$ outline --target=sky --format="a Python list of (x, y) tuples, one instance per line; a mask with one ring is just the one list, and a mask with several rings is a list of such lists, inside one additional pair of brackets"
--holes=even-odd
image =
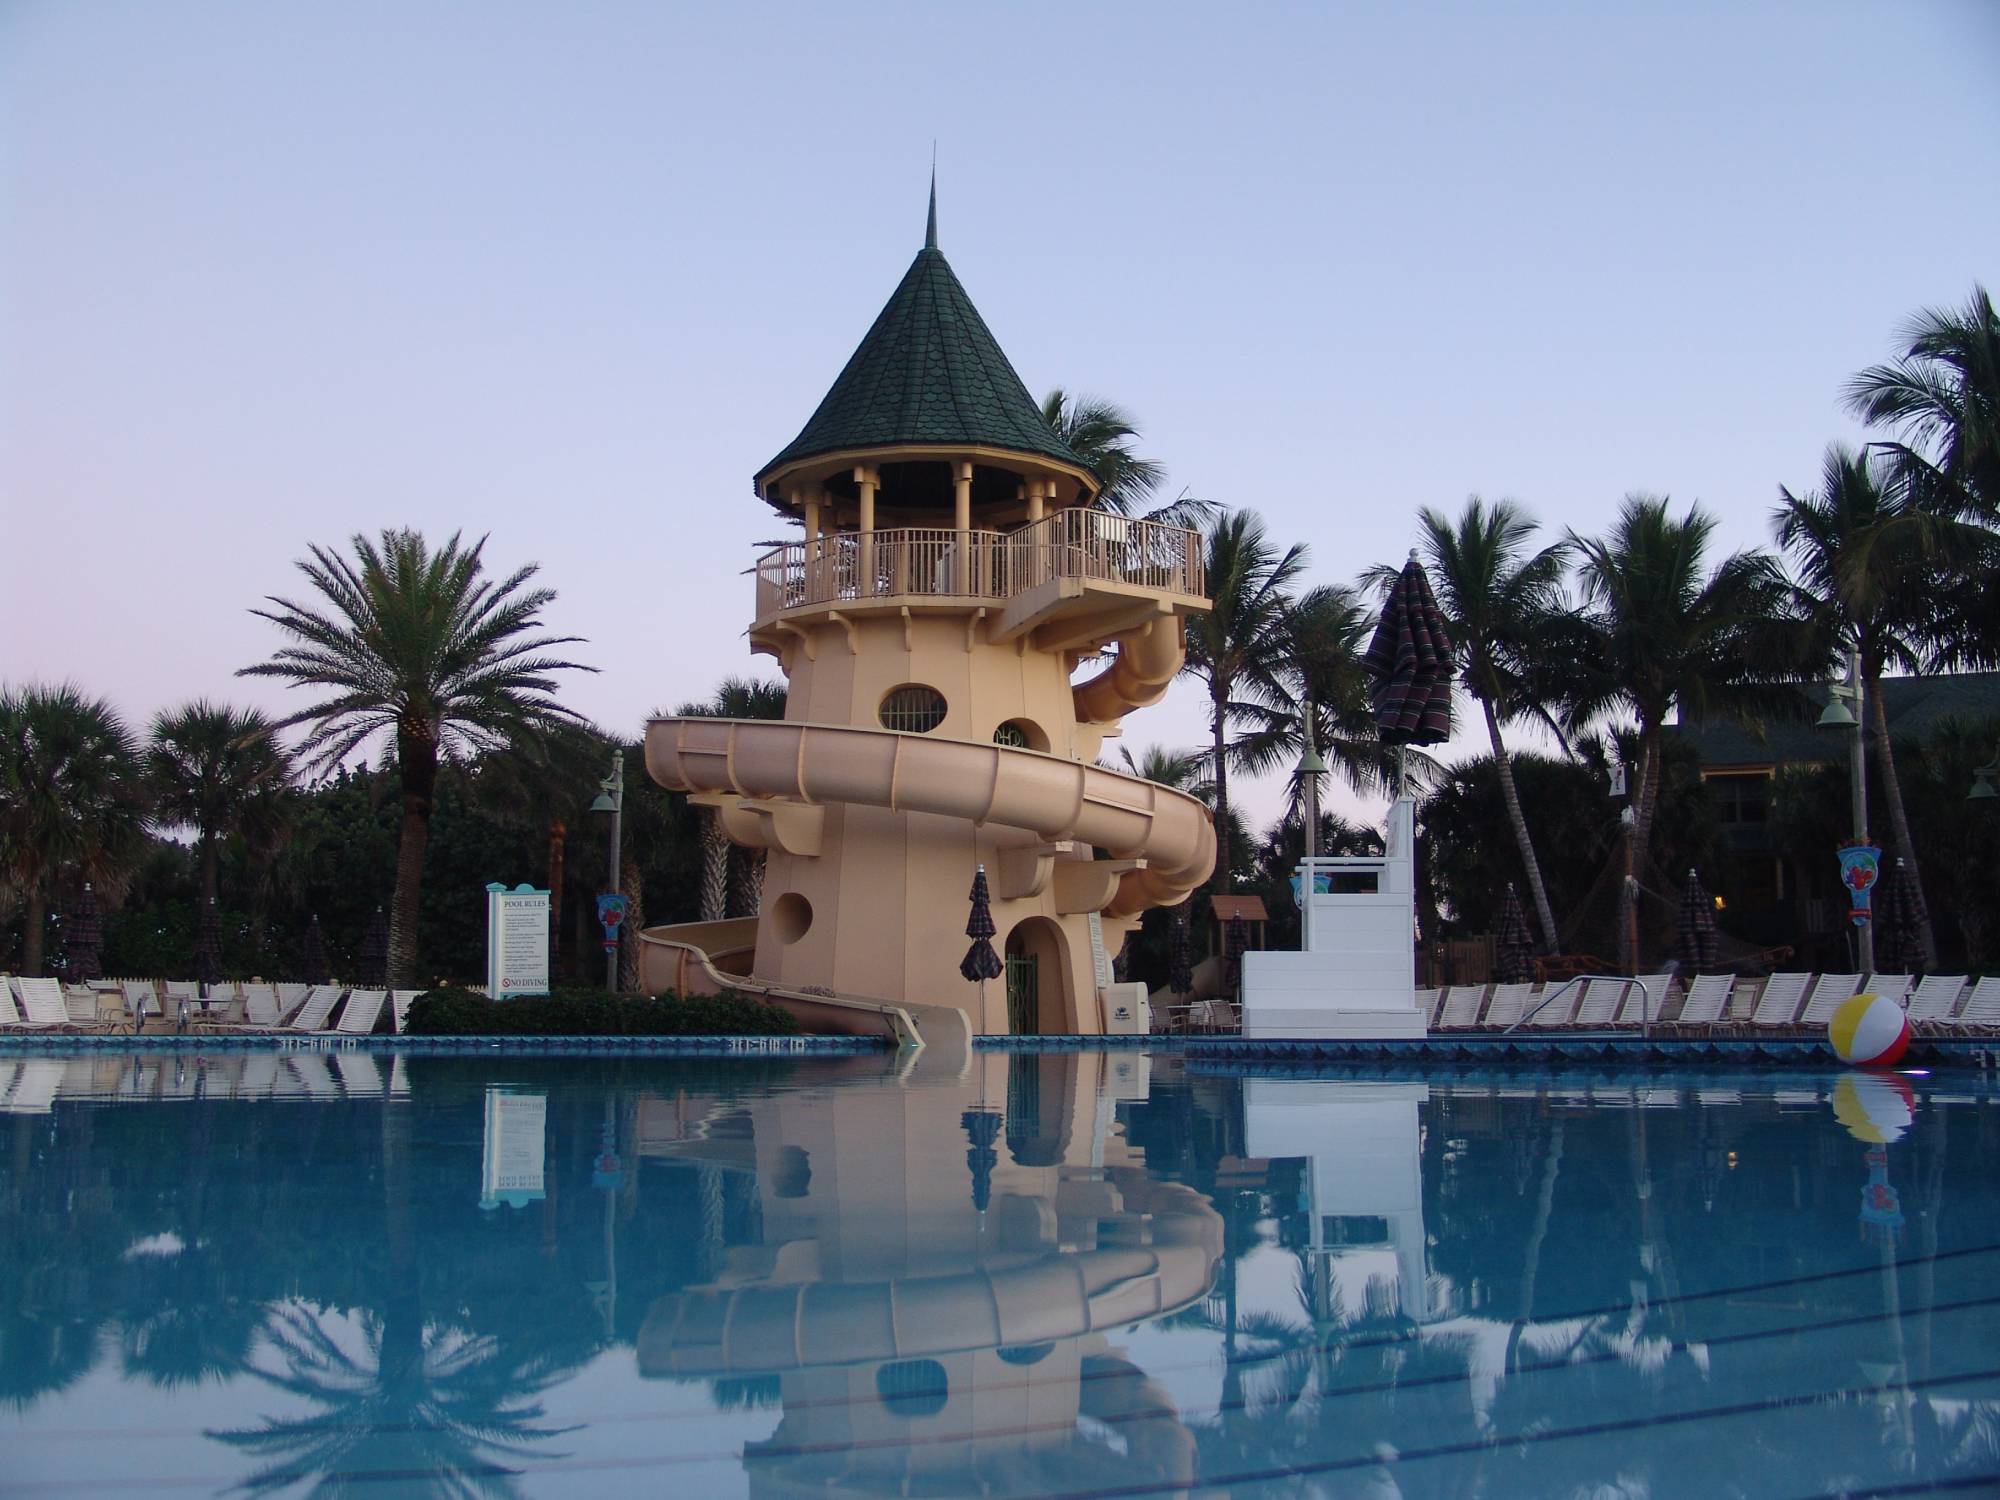
[[(749, 480), (800, 428), (920, 246), (935, 141), (942, 248), (1031, 390), (1088, 390), (1132, 409), (1174, 490), (1261, 511), (1275, 536), (1311, 547), (1311, 579), (1338, 583), (1407, 552), (1418, 506), (1457, 507), (1469, 493), (1518, 498), (1552, 531), (1601, 532), (1628, 491), (1659, 492), (1715, 511), (1727, 547), (1762, 544), (1779, 485), (1812, 485), (1827, 441), (1861, 436), (1838, 406), (1843, 379), (1889, 354), (1907, 317), (2000, 278), (2000, 7), (1989, 0), (1635, 5), (740, 5), (0, 1), (0, 683), (73, 679), (143, 726), (156, 710), (202, 695), (293, 712), (301, 694), (232, 674), (281, 644), (253, 609), (266, 594), (300, 596), (305, 548), (396, 525), (484, 536), (494, 570), (535, 562), (559, 596), (547, 619), (597, 671), (563, 698), (613, 731), (709, 690), (724, 673), (775, 671), (746, 648), (755, 544), (779, 533)], [(1126, 744), (1203, 742), (1203, 694), (1190, 682), (1125, 722)]]

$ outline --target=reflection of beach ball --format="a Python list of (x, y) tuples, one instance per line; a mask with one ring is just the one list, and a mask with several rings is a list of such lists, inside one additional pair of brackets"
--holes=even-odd
[(1827, 1023), (1832, 1048), (1842, 1061), (1865, 1067), (1889, 1067), (1900, 1059), (1907, 1047), (1910, 1035), (1907, 1017), (1901, 1005), (1889, 996), (1863, 993), (1841, 1002)]
[(1893, 1143), (1907, 1131), (1913, 1119), (1915, 1103), (1914, 1096), (1905, 1080), (1895, 1075), (1857, 1075), (1846, 1075), (1838, 1080), (1831, 1100), (1836, 1118), (1856, 1138), (1872, 1146)]

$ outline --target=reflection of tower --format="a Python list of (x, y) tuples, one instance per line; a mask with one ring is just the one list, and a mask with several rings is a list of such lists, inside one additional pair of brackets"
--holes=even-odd
[[(754, 1166), (764, 1225), (763, 1244), (733, 1247), (712, 1283), (654, 1303), (636, 1342), (641, 1373), (676, 1378), (776, 1377), (785, 1412), (772, 1438), (745, 1451), (753, 1495), (1021, 1492), (1032, 1475), (1185, 1488), (1193, 1478), (1193, 1444), (1169, 1397), (1115, 1352), (1109, 1333), (1189, 1304), (1207, 1292), (1221, 1251), (1222, 1223), (1207, 1199), (1185, 1186), (1153, 1180), (1110, 1120), (1119, 1093), (1145, 1095), (1143, 1072), (1112, 1079), (1104, 1056), (1067, 1054), (1039, 1074), (1036, 1165), (996, 1146), (1012, 1125), (1001, 1110), (975, 1101), (999, 1096), (1009, 1058), (983, 1053), (971, 1061), (980, 1076), (956, 1088), (922, 1084), (791, 1092), (751, 1102), (747, 1165)], [(1120, 1435), (1122, 1454), (1078, 1426), (1088, 1416)], [(713, 1141), (702, 1148), (720, 1163), (724, 1147)], [(991, 1212), (976, 1201), (983, 1174)]]
[(1420, 1106), (1430, 1097), (1424, 1085), (1251, 1078), (1244, 1082), (1245, 1148), (1252, 1158), (1306, 1158), (1310, 1217), (1309, 1248), (1321, 1316), (1332, 1316), (1336, 1294), (1343, 1305), (1365, 1307), (1371, 1285), (1392, 1279), (1397, 1313), (1417, 1323), (1429, 1318), (1421, 1166)]
[[(1182, 616), (1204, 607), (1201, 539), (1192, 531), (1093, 510), (1099, 481), (1045, 420), (938, 248), (934, 198), (927, 242), (802, 431), (755, 476), (756, 496), (803, 532), (758, 561), (751, 649), (777, 658), (789, 682), (784, 724), (665, 718), (649, 727), (646, 760), (655, 780), (713, 807), (736, 843), (768, 851), (761, 918), (648, 933), (649, 983), (681, 983), (690, 950), (772, 986), (967, 1009), (977, 1031), (1101, 1032), (1105, 1019), (1093, 957), (1093, 919), (1111, 952), (1146, 908), (1177, 903), (1211, 871), (1213, 830), (1200, 804), (1178, 792), (1095, 765), (1104, 740), (1129, 711), (1159, 701), (1184, 661)], [(1011, 1019), (999, 987), (982, 1003), (956, 972), (965, 885), (980, 863), (992, 873), (993, 911), (1018, 996), (1036, 997)], [(1108, 665), (1086, 682), (1070, 681), (1082, 661), (1115, 648)]]

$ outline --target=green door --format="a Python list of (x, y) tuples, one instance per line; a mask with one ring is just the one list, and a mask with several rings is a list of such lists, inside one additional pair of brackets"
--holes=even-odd
[(1009, 955), (1005, 961), (1009, 1030), (1013, 1035), (1032, 1034), (1039, 1032), (1039, 1014), (1038, 959), (1032, 955)]

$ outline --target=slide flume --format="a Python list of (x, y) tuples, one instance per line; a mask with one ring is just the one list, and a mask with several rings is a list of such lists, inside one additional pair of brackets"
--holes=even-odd
[(666, 789), (806, 803), (850, 803), (955, 817), (1027, 831), (1046, 841), (1078, 839), (1122, 859), (1144, 859), (1144, 866), (1124, 873), (1105, 913), (1118, 918), (1177, 903), (1209, 876), (1215, 860), (1215, 835), (1208, 810), (1198, 800), (1159, 784), (1042, 752), (864, 727), (754, 720), (669, 718), (652, 721), (646, 736), (647, 767), (654, 780)]

